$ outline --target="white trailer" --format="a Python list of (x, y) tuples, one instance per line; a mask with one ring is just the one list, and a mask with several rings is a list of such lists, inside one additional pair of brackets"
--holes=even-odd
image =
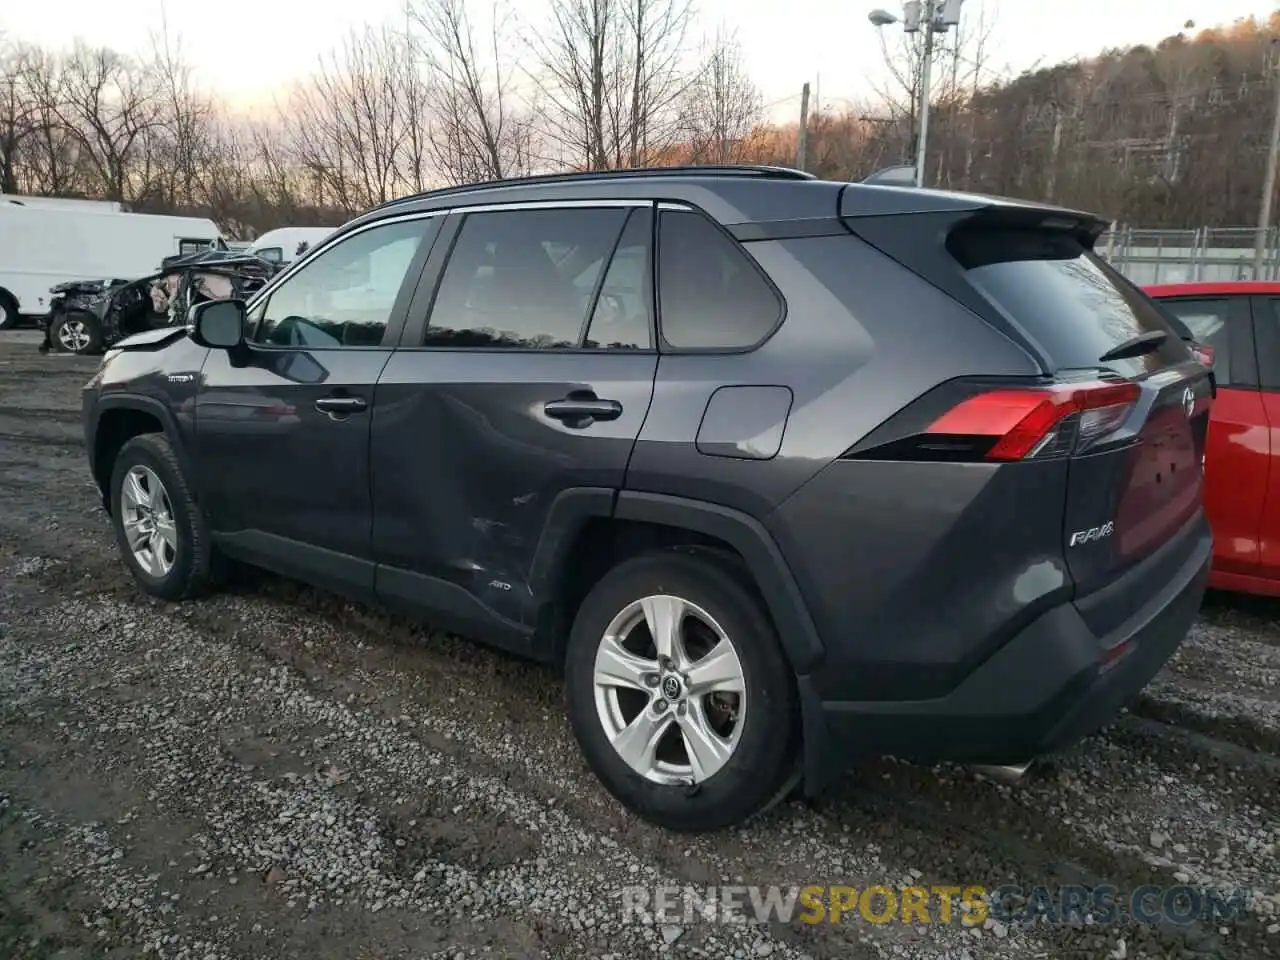
[(285, 227), (268, 231), (253, 241), (246, 252), (270, 261), (287, 264), (295, 260), (310, 248), (330, 235), (337, 228), (329, 227)]
[(28, 205), (0, 203), (0, 330), (15, 326), (21, 317), (38, 317), (47, 314), (51, 287), (67, 281), (120, 278), (133, 279), (155, 272), (165, 256), (194, 253), (213, 247), (226, 249), (215, 222), (202, 218), (162, 216), (71, 206)]

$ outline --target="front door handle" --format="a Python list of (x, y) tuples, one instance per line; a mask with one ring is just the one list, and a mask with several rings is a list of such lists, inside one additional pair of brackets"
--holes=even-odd
[(367, 409), (367, 403), (364, 398), (357, 396), (330, 396), (317, 399), (314, 404), (315, 409), (333, 416), (348, 415), (352, 413), (361, 412)]
[(593, 395), (585, 396), (572, 396), (544, 403), (544, 412), (547, 416), (564, 422), (570, 427), (584, 427), (595, 421), (612, 421), (620, 417), (623, 411), (622, 405), (617, 401), (597, 398)]

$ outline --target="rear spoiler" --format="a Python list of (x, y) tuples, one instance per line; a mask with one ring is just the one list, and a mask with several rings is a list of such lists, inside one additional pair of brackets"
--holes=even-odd
[(914, 165), (900, 164), (879, 169), (860, 182), (858, 186), (910, 188), (910, 191), (860, 191), (855, 188), (841, 193), (840, 216), (847, 222), (856, 218), (889, 214), (934, 214), (946, 222), (946, 232), (965, 221), (972, 227), (986, 226), (1027, 227), (1071, 232), (1089, 249), (1110, 226), (1110, 222), (1092, 213), (1039, 202), (935, 188), (916, 188)]

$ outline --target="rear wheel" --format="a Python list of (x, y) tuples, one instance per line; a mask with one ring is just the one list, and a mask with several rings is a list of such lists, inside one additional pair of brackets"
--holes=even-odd
[(800, 766), (797, 709), (790, 669), (759, 601), (728, 569), (710, 557), (663, 550), (624, 562), (602, 578), (583, 602), (574, 623), (567, 652), (566, 693), (570, 723), (589, 764), (607, 788), (629, 809), (661, 826), (682, 831), (716, 830), (737, 824), (778, 801), (794, 783)]
[(17, 305), (10, 296), (0, 291), (0, 330), (8, 330), (17, 327), (19, 320), (19, 314)]
[(96, 317), (84, 312), (72, 312), (59, 315), (54, 321), (50, 333), (50, 340), (58, 351), (81, 355), (93, 354), (99, 352), (102, 346), (102, 328)]

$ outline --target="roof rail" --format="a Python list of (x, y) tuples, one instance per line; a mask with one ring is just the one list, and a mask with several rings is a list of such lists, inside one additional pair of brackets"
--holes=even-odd
[(386, 201), (371, 210), (379, 210), (410, 201), (442, 197), (484, 189), (529, 185), (552, 185), (558, 183), (651, 177), (678, 176), (734, 176), (799, 181), (816, 179), (815, 175), (800, 170), (778, 166), (742, 164), (701, 164), (692, 165), (640, 168), (628, 168), (592, 171), (571, 171), (483, 181), (432, 190)]

